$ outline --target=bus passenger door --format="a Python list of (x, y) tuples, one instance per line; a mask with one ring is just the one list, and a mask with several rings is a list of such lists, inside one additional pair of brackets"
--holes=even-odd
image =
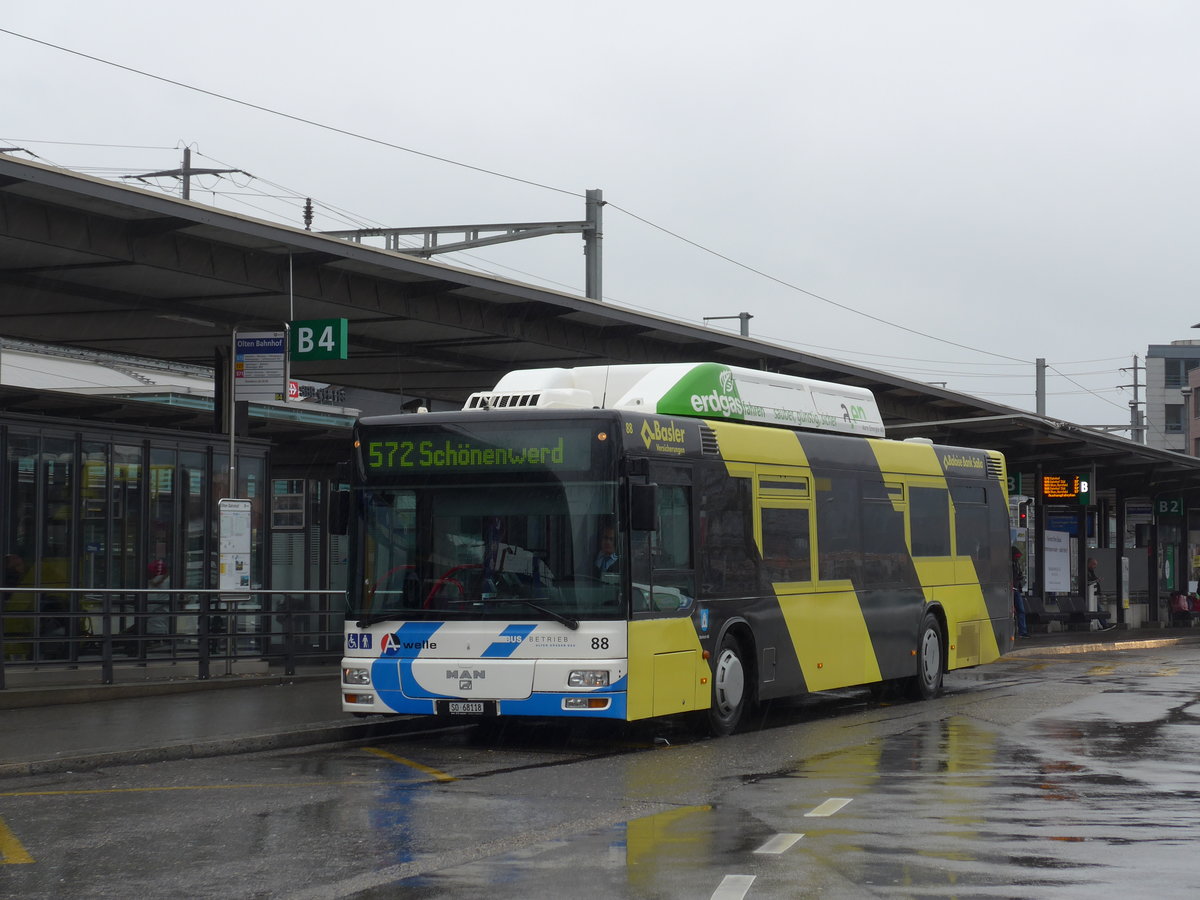
[(760, 695), (776, 696), (819, 687), (816, 670), (809, 671), (809, 662), (823, 642), (830, 640), (831, 627), (837, 631), (839, 599), (814, 592), (815, 554), (813, 497), (814, 483), (810, 469), (759, 465), (756, 474), (755, 540), (761, 552), (762, 589), (776, 608), (768, 607), (759, 615), (756, 638), (759, 644)]
[(630, 719), (664, 715), (707, 707), (709, 667), (701, 655), (701, 649), (692, 617), (696, 602), (694, 548), (694, 509), (690, 466), (655, 464), (650, 469), (650, 482), (657, 484), (655, 530), (631, 532), (631, 613), (629, 649), (629, 685), (628, 706)]
[(814, 588), (787, 617), (808, 690), (824, 690), (878, 681), (881, 677), (876, 645), (868, 617), (871, 602), (869, 592), (860, 592), (855, 583), (861, 572), (867, 549), (864, 543), (862, 479), (857, 471), (830, 467), (814, 476)]

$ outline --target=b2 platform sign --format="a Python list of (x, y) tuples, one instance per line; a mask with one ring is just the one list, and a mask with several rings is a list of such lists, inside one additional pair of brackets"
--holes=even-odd
[(294, 321), (290, 325), (290, 341), (289, 348), (291, 360), (313, 360), (348, 359), (348, 324), (345, 318)]
[(221, 498), (219, 502), (219, 590), (243, 593), (251, 588), (250, 574), (252, 538), (251, 529), (251, 519), (252, 501), (248, 499), (237, 499)]
[(1173, 497), (1171, 498), (1158, 498), (1155, 502), (1155, 513), (1160, 516), (1182, 516), (1184, 510), (1184, 506), (1182, 497)]

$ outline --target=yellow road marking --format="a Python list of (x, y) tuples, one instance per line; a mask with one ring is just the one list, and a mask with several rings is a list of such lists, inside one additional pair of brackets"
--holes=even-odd
[(366, 751), (386, 759), (394, 761), (428, 774), (438, 782), (449, 782), (457, 780), (455, 777), (441, 771), (414, 761), (404, 758), (378, 748), (366, 747)]
[(22, 864), (33, 863), (34, 861), (17, 838), (0, 818), (0, 864)]

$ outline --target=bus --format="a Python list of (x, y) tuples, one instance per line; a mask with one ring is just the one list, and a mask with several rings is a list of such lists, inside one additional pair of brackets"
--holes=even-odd
[(926, 699), (941, 693), (944, 672), (993, 662), (1013, 640), (1006, 471), (1003, 455), (994, 451), (935, 445), (927, 439), (887, 440), (877, 403), (866, 389), (709, 363), (522, 370), (505, 375), (492, 391), (472, 394), (461, 411), (366, 417), (357, 421), (346, 513), (351, 562), (341, 683), (343, 712), (489, 719), (516, 716), (630, 721), (685, 714), (715, 735), (731, 734), (759, 703), (802, 694), (869, 684)]

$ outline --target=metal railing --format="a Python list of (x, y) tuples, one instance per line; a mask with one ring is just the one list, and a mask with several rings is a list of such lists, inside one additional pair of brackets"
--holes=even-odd
[(0, 591), (0, 691), (6, 687), (6, 674), (33, 669), (95, 669), (100, 683), (112, 684), (116, 666), (145, 666), (155, 663), (196, 663), (196, 678), (207, 679), (224, 663), (224, 674), (231, 674), (237, 660), (255, 659), (282, 664), (285, 674), (294, 675), (299, 662), (334, 662), (342, 653), (345, 591), (319, 590), (254, 590), (238, 594), (212, 589), (104, 589), (44, 587), (36, 588), (12, 587)]

